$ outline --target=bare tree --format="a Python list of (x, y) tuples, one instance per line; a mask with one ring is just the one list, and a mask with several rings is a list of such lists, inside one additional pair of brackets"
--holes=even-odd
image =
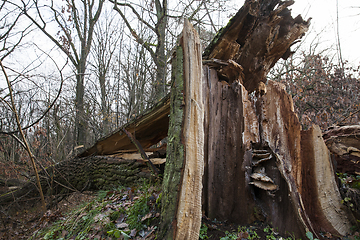
[[(171, 56), (171, 50), (176, 42), (167, 40), (170, 37), (176, 40), (179, 33), (177, 29), (184, 17), (197, 24), (199, 29), (203, 29), (206, 24), (210, 25), (212, 29), (216, 31), (217, 27), (212, 19), (211, 14), (215, 9), (222, 11), (221, 1), (204, 0), (200, 1), (181, 1), (171, 9), (167, 0), (145, 1), (144, 5), (139, 5), (134, 2), (129, 1), (109, 0), (114, 4), (114, 8), (121, 16), (134, 39), (148, 51), (156, 67), (155, 98), (156, 101), (162, 98), (167, 92), (167, 87), (166, 83), (167, 75), (167, 63), (169, 56)], [(141, 35), (131, 24), (132, 16), (124, 14), (127, 9), (131, 10), (135, 19), (149, 30), (149, 35)], [(166, 30), (170, 28), (174, 31)], [(217, 4), (216, 9), (213, 5)]]
[[(84, 82), (86, 71), (88, 57), (93, 39), (94, 27), (100, 16), (104, 2), (104, 0), (81, 1), (67, 0), (64, 6), (59, 7), (56, 2), (53, 0), (48, 4), (40, 0), (32, 0), (31, 5), (22, 0), (23, 5), (19, 7), (30, 20), (34, 24), (69, 58), (76, 72), (76, 89), (75, 106), (76, 110), (75, 125), (75, 136), (77, 145), (81, 145), (86, 143), (86, 121), (84, 109)], [(53, 31), (51, 21), (55, 22), (60, 30), (54, 34)], [(46, 21), (48, 13), (52, 14), (52, 20)]]
[[(123, 34), (123, 27), (115, 16), (107, 12), (95, 27), (94, 36), (94, 46), (91, 51), (92, 55), (91, 70), (95, 75), (99, 85), (100, 91), (100, 110), (102, 119), (100, 119), (101, 124), (100, 128), (103, 134), (109, 133), (111, 126), (110, 127), (111, 115), (111, 90), (114, 83), (110, 81), (111, 68), (112, 68), (114, 60), (114, 55), (118, 49), (118, 44)], [(97, 102), (96, 96), (92, 99)], [(94, 92), (98, 93), (98, 89)]]
[(18, 11), (15, 5), (8, 0), (4, 0), (0, 5), (0, 40), (1, 44), (0, 51), (0, 60), (2, 61), (8, 56), (17, 48), (19, 47), (21, 42), (22, 42), (23, 38), (31, 32), (31, 24), (22, 24), (22, 27), (17, 27), (18, 24), (24, 13)]

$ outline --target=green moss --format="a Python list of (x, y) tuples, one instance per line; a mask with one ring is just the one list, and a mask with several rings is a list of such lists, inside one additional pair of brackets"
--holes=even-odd
[(161, 239), (172, 239), (172, 232), (171, 228), (175, 215), (177, 203), (178, 188), (180, 183), (181, 175), (181, 169), (183, 168), (184, 158), (184, 147), (181, 141), (184, 109), (183, 108), (184, 101), (183, 92), (184, 88), (183, 71), (183, 50), (181, 46), (178, 46), (174, 63), (173, 61), (172, 78), (170, 120), (168, 133), (167, 158), (163, 181), (163, 187), (161, 199), (161, 221), (160, 232), (158, 238)]

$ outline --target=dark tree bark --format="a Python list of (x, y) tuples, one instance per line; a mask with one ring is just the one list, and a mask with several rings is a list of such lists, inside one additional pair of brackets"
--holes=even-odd
[[(79, 159), (73, 159), (61, 162), (53, 166), (39, 172), (42, 188), (45, 196), (50, 196), (60, 199), (75, 191), (98, 190), (113, 185), (131, 185), (144, 178), (151, 178), (152, 174), (145, 161), (140, 158), (134, 159), (125, 159), (120, 157), (92, 156)], [(0, 205), (6, 204), (15, 201), (24, 201), (28, 200), (33, 201), (38, 199), (38, 191), (34, 180), (28, 182), (23, 186), (13, 191), (0, 195)]]

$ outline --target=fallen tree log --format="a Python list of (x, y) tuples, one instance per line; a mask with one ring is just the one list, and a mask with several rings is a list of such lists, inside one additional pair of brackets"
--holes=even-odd
[(137, 150), (136, 146), (132, 142), (122, 129), (124, 129), (134, 135), (141, 145), (145, 149), (150, 147), (166, 137), (168, 132), (170, 105), (170, 97), (169, 95), (165, 97), (154, 106), (110, 134), (100, 139), (91, 147), (76, 156), (79, 158), (94, 155), (106, 155)]
[[(117, 156), (93, 156), (77, 159), (77, 158), (61, 162), (39, 172), (42, 187), (45, 195), (50, 196), (56, 200), (60, 200), (70, 193), (77, 191), (94, 190), (98, 190), (105, 187), (121, 185), (131, 185), (145, 178), (149, 179), (152, 175), (151, 170), (147, 167), (146, 162), (140, 158), (129, 159), (129, 153), (126, 158)], [(10, 202), (31, 200), (32, 201), (38, 199), (38, 190), (34, 180), (28, 182), (23, 186), (13, 191), (0, 195), (0, 205), (6, 204)], [(155, 159), (154, 162), (157, 166), (164, 163), (164, 160), (159, 159)]]

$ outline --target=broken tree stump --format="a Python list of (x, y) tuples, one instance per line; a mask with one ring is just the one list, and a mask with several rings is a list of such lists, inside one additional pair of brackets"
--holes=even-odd
[[(204, 107), (199, 104), (197, 108), (204, 111), (203, 123), (195, 121), (198, 127), (204, 129), (204, 173), (202, 199), (202, 208), (205, 214), (212, 218), (243, 224), (248, 224), (256, 220), (264, 221), (277, 228), (280, 233), (286, 235), (290, 234), (298, 238), (306, 238), (306, 232), (312, 232), (316, 238), (321, 238), (320, 232), (324, 232), (337, 236), (343, 236), (351, 232), (351, 227), (354, 223), (350, 212), (342, 208), (340, 195), (334, 180), (334, 172), (323, 140), (316, 126), (309, 132), (302, 131), (299, 121), (294, 111), (291, 96), (287, 94), (283, 85), (267, 80), (266, 76), (270, 69), (281, 57), (285, 59), (291, 55), (290, 46), (307, 31), (310, 23), (299, 16), (293, 19), (288, 8), (294, 1), (266, 0), (259, 1), (248, 0), (226, 27), (221, 30), (203, 54), (204, 62), (202, 83), (197, 77), (192, 79), (203, 88), (202, 99)], [(196, 181), (195, 177), (188, 176), (186, 171), (188, 162), (184, 156), (187, 152), (183, 133), (195, 129), (184, 124), (184, 111), (192, 101), (180, 100), (188, 96), (182, 77), (188, 74), (176, 64), (173, 85), (173, 99), (177, 99), (177, 105), (172, 104), (171, 114), (178, 113), (177, 119), (170, 120), (169, 139), (166, 168), (163, 186), (165, 199), (164, 200), (162, 224), (160, 238), (164, 236), (168, 239), (183, 239), (182, 235), (178, 235), (179, 219), (178, 212), (182, 204), (180, 192), (189, 184), (186, 180)], [(186, 233), (195, 232), (200, 221), (196, 214), (189, 214), (193, 225), (186, 229)], [(197, 202), (184, 202), (193, 208), (193, 212), (197, 212)], [(189, 190), (188, 195), (200, 196), (198, 192)], [(189, 239), (197, 239), (195, 235), (188, 235)], [(178, 54), (175, 63), (181, 62)], [(189, 197), (184, 201), (195, 201)], [(200, 175), (202, 170), (198, 169)]]

